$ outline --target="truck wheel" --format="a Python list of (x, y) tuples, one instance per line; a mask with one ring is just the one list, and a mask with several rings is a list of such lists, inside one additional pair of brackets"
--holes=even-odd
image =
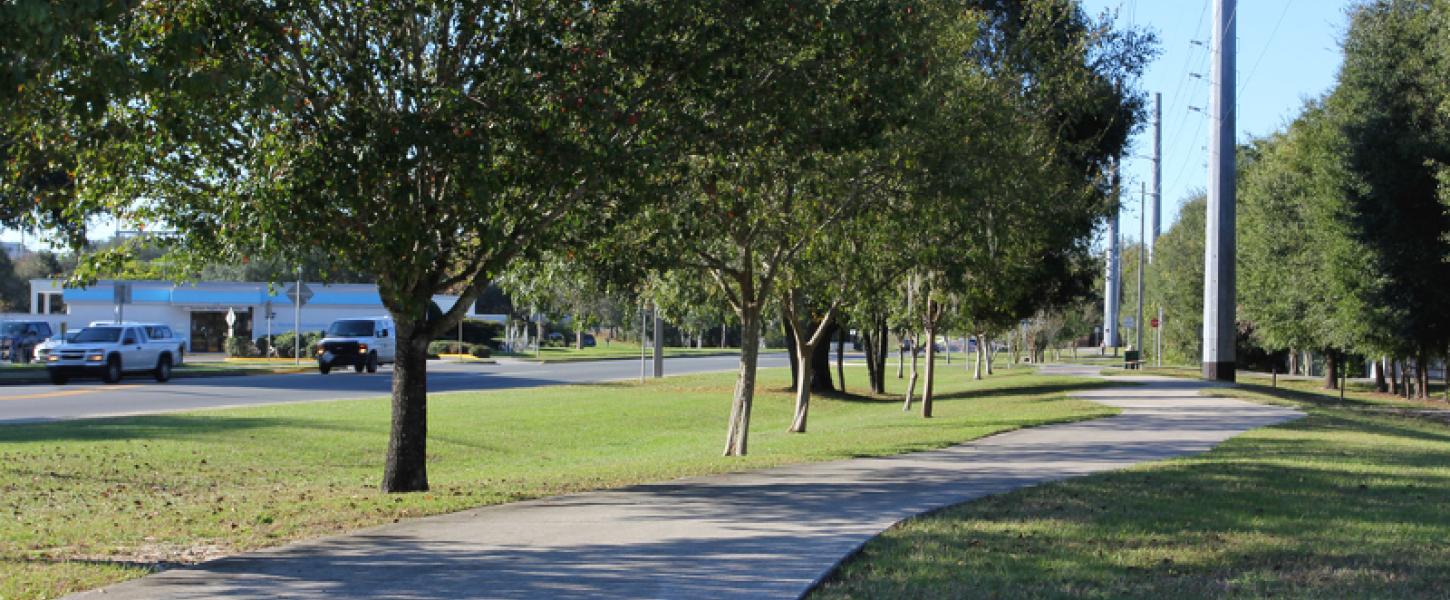
[(328, 363), (319, 361), (318, 365), (320, 374), (325, 375), (329, 374), (332, 366)]
[(69, 379), (59, 369), (48, 369), (48, 376), (51, 383), (55, 385), (65, 385)]
[(118, 357), (113, 356), (108, 359), (102, 375), (102, 378), (105, 383), (112, 384), (117, 383), (121, 380), (123, 375), (120, 361)]
[(377, 373), (379, 365), (377, 354), (375, 353), (370, 353), (367, 360), (366, 369), (368, 373)]
[(157, 382), (165, 382), (170, 379), (172, 372), (172, 361), (170, 355), (163, 355), (158, 359), (158, 363), (153, 373), (154, 377)]

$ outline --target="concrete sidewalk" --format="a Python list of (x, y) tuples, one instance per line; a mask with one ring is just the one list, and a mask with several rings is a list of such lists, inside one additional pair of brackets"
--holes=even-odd
[[(884, 458), (847, 460), (698, 478), (483, 508), (396, 524), (172, 570), (75, 597), (117, 599), (210, 598), (797, 598), (855, 549), (890, 525), (930, 510), (1026, 486), (1203, 451), (1243, 431), (1299, 418), (1298, 411), (1227, 399), (1198, 397), (1202, 383), (1171, 379), (1115, 377), (1142, 386), (1080, 394), (1123, 410), (1121, 415), (1092, 421), (1019, 430), (943, 450)], [(1058, 374), (1096, 375), (1097, 367), (1043, 367)]]

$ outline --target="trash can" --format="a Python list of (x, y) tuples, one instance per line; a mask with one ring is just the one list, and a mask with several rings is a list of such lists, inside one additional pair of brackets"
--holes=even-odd
[(1124, 368), (1129, 369), (1138, 369), (1140, 366), (1140, 352), (1136, 350), (1127, 350), (1124, 354), (1125, 363)]

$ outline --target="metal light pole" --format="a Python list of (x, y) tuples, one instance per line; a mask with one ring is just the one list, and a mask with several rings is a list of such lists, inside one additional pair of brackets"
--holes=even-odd
[(296, 290), (299, 296), (297, 299), (293, 299), (294, 309), (294, 365), (300, 365), (300, 342), (302, 333), (300, 327), (300, 316), (301, 304), (300, 297), (302, 290), (303, 283), (302, 278), (302, 266), (299, 265), (297, 271), (298, 275), (297, 286)]
[[(1115, 353), (1119, 343), (1118, 321), (1119, 315), (1120, 288), (1119, 241), (1119, 209), (1110, 217), (1107, 245), (1107, 271), (1105, 279), (1103, 336), (1102, 345), (1106, 347), (1114, 347)], [(1118, 163), (1115, 161), (1112, 173), (1112, 192), (1115, 203), (1119, 198), (1119, 188), (1120, 184)]]
[(1208, 195), (1205, 253), (1205, 269), (1202, 372), (1204, 379), (1233, 382), (1236, 378), (1235, 333), (1236, 272), (1235, 257), (1235, 171), (1235, 101), (1236, 0), (1215, 0), (1212, 57)]
[(1146, 221), (1147, 199), (1146, 184), (1142, 184), (1140, 199), (1140, 207), (1143, 212), (1140, 216), (1140, 243), (1137, 279), (1137, 315), (1135, 325), (1135, 331), (1136, 339), (1134, 349), (1139, 352), (1139, 360), (1142, 361), (1144, 313), (1144, 274), (1146, 262), (1147, 245), (1146, 238)]
[[(1151, 266), (1156, 250), (1156, 242), (1161, 233), (1162, 191), (1161, 169), (1162, 165), (1162, 114), (1161, 93), (1155, 93), (1152, 184), (1153, 211), (1151, 236), (1149, 242), (1149, 262)], [(1162, 300), (1157, 305), (1157, 323), (1154, 328), (1155, 338), (1155, 360), (1158, 367), (1162, 367), (1162, 329), (1164, 325)]]

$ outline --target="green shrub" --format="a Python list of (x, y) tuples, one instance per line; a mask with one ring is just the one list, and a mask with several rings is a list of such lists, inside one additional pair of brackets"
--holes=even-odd
[(238, 337), (234, 336), (226, 339), (224, 343), (224, 350), (227, 357), (252, 357), (258, 355), (257, 349), (250, 340), (244, 337)]
[[(274, 336), (278, 355), (285, 358), (293, 358), (294, 345), (296, 336), (292, 331)], [(301, 339), (302, 351), (302, 358), (313, 358), (318, 342), (322, 339), (322, 334), (318, 332), (304, 332)]]
[(464, 344), (460, 345), (457, 341), (432, 341), (427, 348), (430, 355), (455, 354), (462, 354), (469, 344)]
[(477, 358), (489, 358), (491, 355), (491, 348), (485, 344), (473, 344), (470, 349), (470, 354)]

